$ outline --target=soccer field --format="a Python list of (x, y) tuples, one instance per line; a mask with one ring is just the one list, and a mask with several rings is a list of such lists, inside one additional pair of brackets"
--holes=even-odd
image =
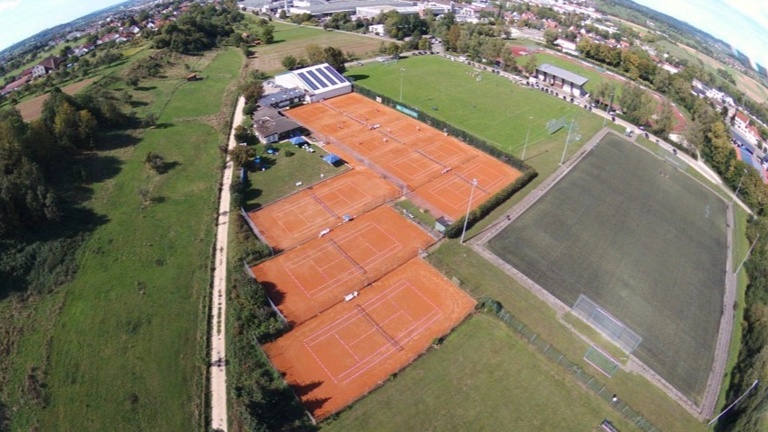
[(566, 155), (572, 155), (580, 145), (596, 133), (602, 125), (602, 119), (580, 107), (527, 87), (522, 87), (488, 71), (473, 75), (474, 69), (459, 62), (453, 62), (440, 56), (415, 56), (396, 62), (382, 63), (378, 62), (351, 68), (346, 74), (356, 84), (399, 101), (402, 81), (402, 101), (407, 105), (483, 138), (491, 144), (516, 156), (521, 157), (530, 125), (525, 161), (541, 172), (551, 171), (556, 167), (562, 154), (567, 132), (567, 126), (551, 136), (546, 129), (546, 122), (565, 117), (567, 121), (574, 120), (574, 135), (581, 135), (582, 139), (569, 146)]
[(573, 305), (581, 293), (585, 294), (644, 338), (634, 355), (698, 405), (704, 392), (713, 357), (724, 292), (727, 246), (726, 203), (714, 193), (657, 157), (615, 135), (609, 134), (571, 171), (529, 209), (487, 244), (493, 252), (569, 306)]

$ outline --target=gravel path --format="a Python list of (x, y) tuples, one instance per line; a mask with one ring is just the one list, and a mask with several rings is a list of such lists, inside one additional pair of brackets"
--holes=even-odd
[[(234, 167), (231, 160), (227, 160), (222, 179), (215, 247), (215, 264), (211, 304), (212, 311), (210, 328), (211, 332), (210, 374), (211, 406), (211, 430), (224, 432), (228, 430), (227, 411), (226, 367), (227, 365), (225, 343), (226, 313), (226, 275), (228, 240), (228, 225), (231, 196), (230, 188)], [(237, 145), (234, 135), (235, 126), (242, 124), (242, 112), (245, 101), (241, 96), (236, 105), (228, 147), (230, 149)]]

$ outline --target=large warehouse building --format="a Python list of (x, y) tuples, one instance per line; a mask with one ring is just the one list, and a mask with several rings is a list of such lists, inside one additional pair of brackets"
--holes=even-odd
[(315, 102), (352, 92), (352, 86), (350, 82), (329, 65), (325, 63), (317, 65), (296, 70), (283, 74), (275, 76), (274, 82), (278, 85), (287, 88), (298, 88), (303, 90), (307, 97), (307, 102)]

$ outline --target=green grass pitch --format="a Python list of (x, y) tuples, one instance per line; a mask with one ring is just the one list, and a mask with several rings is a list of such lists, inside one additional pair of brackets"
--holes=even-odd
[[(521, 157), (530, 124), (530, 132), (525, 160), (541, 173), (554, 171), (560, 161), (567, 133), (567, 126), (551, 136), (544, 127), (549, 120), (565, 117), (569, 121), (574, 118), (579, 134), (583, 137), (579, 144), (587, 140), (601, 128), (603, 120), (583, 108), (530, 88), (522, 87), (488, 71), (482, 73), (480, 82), (472, 75), (473, 69), (464, 64), (433, 55), (412, 57), (396, 62), (382, 63), (378, 62), (351, 68), (346, 74), (354, 83), (397, 100), (400, 96), (401, 74), (403, 102), (407, 105), (463, 129), (516, 156)], [(567, 156), (574, 154), (578, 145), (569, 145)]]
[(659, 158), (615, 135), (608, 135), (569, 173), (526, 212), (488, 243), (492, 251), (568, 305), (573, 305), (582, 292), (642, 336), (644, 340), (634, 354), (684, 394), (698, 402), (704, 392), (713, 356), (722, 305), (726, 259), (726, 203), (714, 193)]

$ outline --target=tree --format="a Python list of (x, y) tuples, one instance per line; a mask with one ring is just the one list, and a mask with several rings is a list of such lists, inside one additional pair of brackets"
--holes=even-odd
[(347, 60), (346, 55), (339, 49), (331, 46), (324, 48), (325, 61), (332, 67), (341, 74), (346, 73), (346, 68), (345, 64)]
[(278, 16), (280, 20), (285, 20), (287, 16), (285, 9), (281, 9)]
[(256, 148), (251, 146), (244, 146), (238, 145), (231, 149), (230, 149), (228, 153), (232, 161), (237, 167), (241, 167), (245, 166), (251, 162), (256, 155)]
[(387, 54), (388, 54), (394, 57), (397, 56), (401, 53), (401, 46), (395, 42), (391, 42), (387, 47)]
[(148, 152), (145, 156), (144, 160), (144, 164), (147, 168), (151, 169), (157, 173), (164, 173), (166, 165), (164, 158), (160, 154), (153, 152)]
[(319, 64), (325, 62), (325, 54), (323, 50), (319, 45), (315, 44), (308, 44), (305, 48), (309, 65), (314, 65)]
[(628, 81), (623, 85), (621, 95), (619, 99), (619, 103), (624, 114), (629, 121), (635, 124), (640, 125), (647, 124), (650, 118), (655, 112), (655, 99), (644, 89)]
[(243, 96), (248, 103), (256, 103), (263, 96), (264, 92), (263, 83), (260, 81), (256, 81), (251, 83), (246, 86), (243, 92)]
[(554, 46), (554, 42), (558, 39), (558, 34), (557, 30), (553, 29), (549, 28), (551, 29), (547, 29), (544, 33), (544, 37), (546, 45)]
[(266, 44), (270, 44), (274, 42), (274, 26), (270, 24), (266, 25), (265, 25), (261, 28), (261, 32), (260, 37), (263, 43)]
[(288, 70), (292, 70), (296, 68), (298, 61), (296, 57), (292, 55), (287, 55), (287, 56), (283, 58), (282, 63), (281, 61), (282, 66)]
[(432, 45), (428, 37), (424, 37), (419, 40), (418, 48), (419, 50), (430, 51), (432, 50)]
[(513, 54), (510, 49), (506, 49), (502, 51), (501, 56), (502, 70), (509, 73), (513, 73), (517, 66), (516, 58)]
[(157, 123), (157, 118), (158, 120), (157, 114), (153, 113), (148, 113), (142, 120), (141, 124), (142, 128), (148, 128), (155, 127)]
[(528, 55), (525, 62), (523, 66), (524, 71), (530, 76), (534, 75), (538, 66), (537, 61), (534, 55)]
[(653, 130), (654, 134), (665, 137), (670, 133), (674, 124), (675, 113), (669, 101), (665, 99), (662, 104), (661, 109), (655, 120)]

